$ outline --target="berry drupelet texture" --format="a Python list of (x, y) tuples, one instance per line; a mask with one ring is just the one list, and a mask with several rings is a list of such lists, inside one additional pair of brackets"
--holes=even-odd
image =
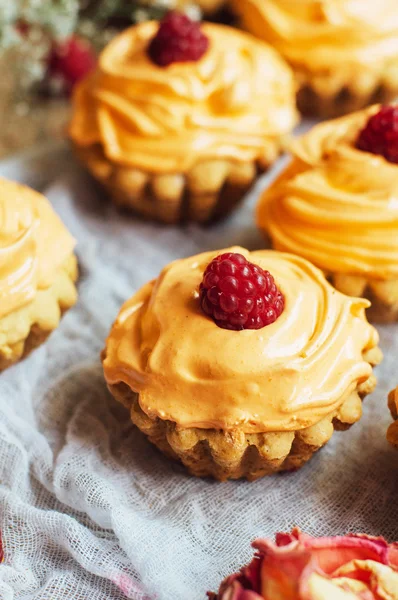
[(392, 105), (390, 106), (383, 106), (378, 113), (370, 117), (367, 123), (360, 133), (356, 143), (356, 147), (361, 150), (371, 153), (383, 156), (388, 161), (398, 165), (398, 105)]
[(184, 14), (174, 11), (168, 13), (160, 24), (157, 33), (151, 41), (148, 47), (148, 54), (151, 60), (160, 67), (165, 67), (173, 63), (198, 61), (205, 53), (209, 46), (209, 39), (202, 31), (199, 23), (193, 21)]
[(201, 306), (204, 313), (212, 318), (219, 327), (232, 330), (255, 329), (260, 329), (274, 322), (283, 312), (285, 303), (284, 297), (277, 287), (271, 274), (260, 267), (248, 261), (243, 255), (236, 253), (226, 253), (218, 256), (210, 262), (205, 271), (203, 279), (199, 289)]

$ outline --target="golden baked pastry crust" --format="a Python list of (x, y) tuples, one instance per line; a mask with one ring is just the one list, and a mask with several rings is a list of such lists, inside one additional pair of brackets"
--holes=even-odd
[(77, 299), (77, 293), (75, 285), (78, 275), (77, 259), (72, 253), (59, 269), (51, 286), (46, 289), (38, 290), (33, 301), (10, 313), (0, 319), (0, 372), (24, 358), (45, 341), (52, 331), (56, 329), (63, 314), (74, 305)]
[[(360, 419), (362, 412), (362, 401), (365, 396), (373, 391), (376, 385), (376, 377), (372, 374), (366, 381), (358, 385), (354, 393), (347, 397), (338, 408), (314, 425), (297, 431), (291, 431), (260, 433), (245, 433), (239, 428), (228, 431), (178, 427), (175, 422), (149, 417), (139, 406), (139, 395), (123, 383), (108, 386), (111, 393), (117, 400), (129, 409), (132, 422), (145, 434), (152, 443), (168, 457), (182, 462), (191, 474), (198, 477), (212, 477), (220, 481), (231, 479), (245, 478), (250, 481), (281, 471), (295, 470), (304, 465), (331, 437), (334, 430), (338, 431), (345, 430)], [(363, 358), (373, 366), (381, 361), (381, 353), (378, 347), (363, 353)], [(107, 357), (104, 350), (102, 358)]]
[(298, 108), (303, 115), (317, 117), (326, 119), (339, 117), (349, 113), (357, 111), (376, 103), (386, 104), (392, 101), (396, 98), (398, 91), (398, 81), (393, 80), (389, 81), (380, 78), (368, 89), (360, 91), (353, 85), (349, 83), (344, 84), (332, 93), (326, 93), (318, 83), (303, 73), (297, 73), (296, 76), (298, 82), (297, 103)]
[(284, 139), (276, 141), (270, 141), (268, 147), (264, 147), (264, 156), (261, 161), (241, 163), (225, 160), (210, 160), (198, 164), (185, 174), (154, 174), (112, 162), (105, 156), (100, 145), (85, 148), (74, 145), (75, 152), (82, 163), (105, 189), (116, 206), (130, 210), (148, 218), (171, 224), (183, 221), (208, 222), (225, 216), (237, 206), (260, 173), (266, 171), (283, 150)]
[(378, 280), (355, 275), (343, 274), (335, 274), (328, 277), (328, 278), (336, 289), (347, 295), (361, 297), (370, 300), (371, 306), (366, 312), (369, 321), (376, 323), (390, 323), (398, 321), (398, 279)]

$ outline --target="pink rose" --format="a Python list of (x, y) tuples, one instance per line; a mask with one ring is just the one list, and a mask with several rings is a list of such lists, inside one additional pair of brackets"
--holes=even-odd
[(230, 576), (223, 581), (217, 594), (208, 593), (210, 600), (398, 600), (398, 544), (388, 544), (384, 539), (357, 534), (340, 537), (313, 538), (296, 528), (289, 534), (277, 534), (275, 543), (260, 538), (252, 544), (257, 551), (253, 561), (238, 573)]

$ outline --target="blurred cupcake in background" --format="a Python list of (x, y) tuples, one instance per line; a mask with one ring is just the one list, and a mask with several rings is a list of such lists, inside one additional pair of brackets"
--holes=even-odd
[(131, 27), (113, 40), (101, 55), (98, 69), (77, 88), (69, 132), (78, 156), (98, 181), (104, 186), (115, 203), (148, 217), (170, 223), (186, 220), (204, 222), (226, 215), (237, 205), (258, 175), (275, 161), (297, 120), (295, 105), (295, 87), (291, 70), (273, 49), (247, 34), (225, 26), (210, 24), (198, 25), (179, 13), (169, 13), (161, 24), (150, 22)]
[(316, 116), (327, 117), (339, 116), (377, 102), (390, 102), (398, 93), (398, 13), (396, 0), (361, 0), (256, 0), (232, 0), (232, 5), (245, 29), (274, 47), (293, 66), (298, 84), (298, 106), (303, 113)]
[(377, 322), (392, 322), (398, 319), (398, 107), (377, 105), (338, 119), (319, 124), (292, 144), (292, 160), (278, 178), (263, 194), (257, 208), (257, 221), (260, 228), (270, 238), (275, 249), (294, 253), (304, 257), (323, 270), (336, 289), (346, 294), (368, 298), (373, 305), (368, 311), (368, 317)]

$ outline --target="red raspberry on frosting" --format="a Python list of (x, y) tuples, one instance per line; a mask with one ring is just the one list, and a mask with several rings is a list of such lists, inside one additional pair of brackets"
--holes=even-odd
[(207, 267), (199, 290), (201, 306), (205, 314), (212, 317), (215, 322), (219, 327), (232, 330), (255, 329), (260, 329), (274, 322), (280, 316), (284, 309), (284, 297), (277, 287), (271, 274), (260, 267), (248, 261), (243, 255), (236, 253), (224, 253), (213, 259)]
[(370, 117), (367, 123), (360, 133), (356, 143), (356, 147), (361, 150), (371, 153), (383, 156), (388, 161), (392, 163), (398, 164), (398, 106), (384, 106), (374, 115)]
[(199, 23), (193, 21), (184, 14), (174, 11), (168, 13), (160, 24), (157, 33), (151, 41), (148, 48), (148, 54), (152, 61), (159, 66), (164, 67), (176, 62), (182, 62), (197, 61), (204, 55), (208, 48), (209, 44), (209, 39), (202, 31)]

